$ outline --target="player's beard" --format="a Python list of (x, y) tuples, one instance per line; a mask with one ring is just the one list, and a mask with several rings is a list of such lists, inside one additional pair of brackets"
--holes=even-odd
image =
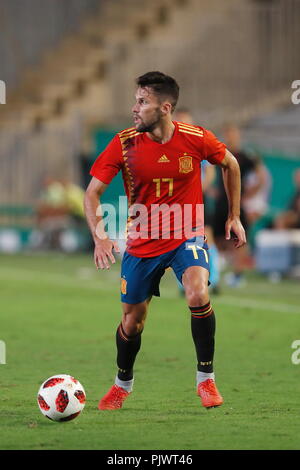
[(150, 122), (145, 122), (140, 118), (141, 119), (141, 123), (136, 127), (136, 130), (139, 132), (153, 132), (154, 129), (160, 124), (161, 120), (161, 114), (159, 110), (158, 110), (153, 118)]

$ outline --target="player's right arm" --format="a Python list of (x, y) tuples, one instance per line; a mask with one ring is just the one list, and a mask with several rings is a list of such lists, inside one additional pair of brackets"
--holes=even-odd
[(104, 229), (102, 215), (100, 199), (108, 185), (94, 177), (93, 176), (85, 193), (84, 202), (84, 209), (86, 218), (95, 244), (94, 255), (94, 261), (97, 269), (109, 269), (110, 265), (109, 263), (115, 263), (115, 259), (112, 252), (113, 248), (116, 252), (120, 252), (117, 243), (110, 240)]

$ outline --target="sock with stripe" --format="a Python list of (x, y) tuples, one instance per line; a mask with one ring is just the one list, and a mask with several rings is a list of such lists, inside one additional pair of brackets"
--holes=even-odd
[(215, 343), (215, 325), (216, 325), (214, 312), (209, 301), (207, 304), (199, 307), (189, 307), (191, 312), (191, 329), (196, 351), (198, 364), (197, 365), (197, 370), (203, 374), (197, 374), (197, 383), (204, 380), (207, 378), (215, 378), (209, 375), (213, 373), (213, 362)]
[(141, 331), (135, 335), (131, 336), (126, 335), (123, 329), (122, 324), (120, 324), (117, 330), (116, 334), (117, 356), (117, 360), (118, 372), (116, 378), (115, 384), (122, 387), (127, 391), (132, 391), (133, 383), (133, 368), (137, 353), (138, 353), (141, 345)]

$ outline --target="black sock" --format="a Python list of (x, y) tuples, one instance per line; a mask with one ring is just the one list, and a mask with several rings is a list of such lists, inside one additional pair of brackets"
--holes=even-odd
[(210, 303), (209, 301), (207, 304), (199, 307), (189, 307), (191, 311), (191, 329), (196, 351), (198, 363), (197, 366), (198, 371), (209, 373), (213, 373), (213, 360), (215, 343), (214, 339), (215, 335), (215, 315)]
[(126, 335), (123, 329), (122, 324), (120, 324), (117, 330), (116, 335), (117, 355), (118, 377), (120, 380), (127, 381), (133, 379), (133, 367), (135, 360), (137, 354), (140, 348), (141, 344), (141, 331), (135, 335), (131, 336)]

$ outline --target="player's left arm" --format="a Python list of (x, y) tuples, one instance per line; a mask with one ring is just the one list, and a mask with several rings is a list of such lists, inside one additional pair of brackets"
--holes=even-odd
[(244, 228), (240, 220), (241, 185), (240, 167), (235, 157), (227, 149), (224, 157), (220, 164), (222, 169), (224, 185), (228, 201), (228, 217), (225, 226), (225, 236), (226, 240), (230, 240), (231, 236), (231, 230), (235, 236), (235, 247), (238, 248), (246, 244), (246, 236)]

